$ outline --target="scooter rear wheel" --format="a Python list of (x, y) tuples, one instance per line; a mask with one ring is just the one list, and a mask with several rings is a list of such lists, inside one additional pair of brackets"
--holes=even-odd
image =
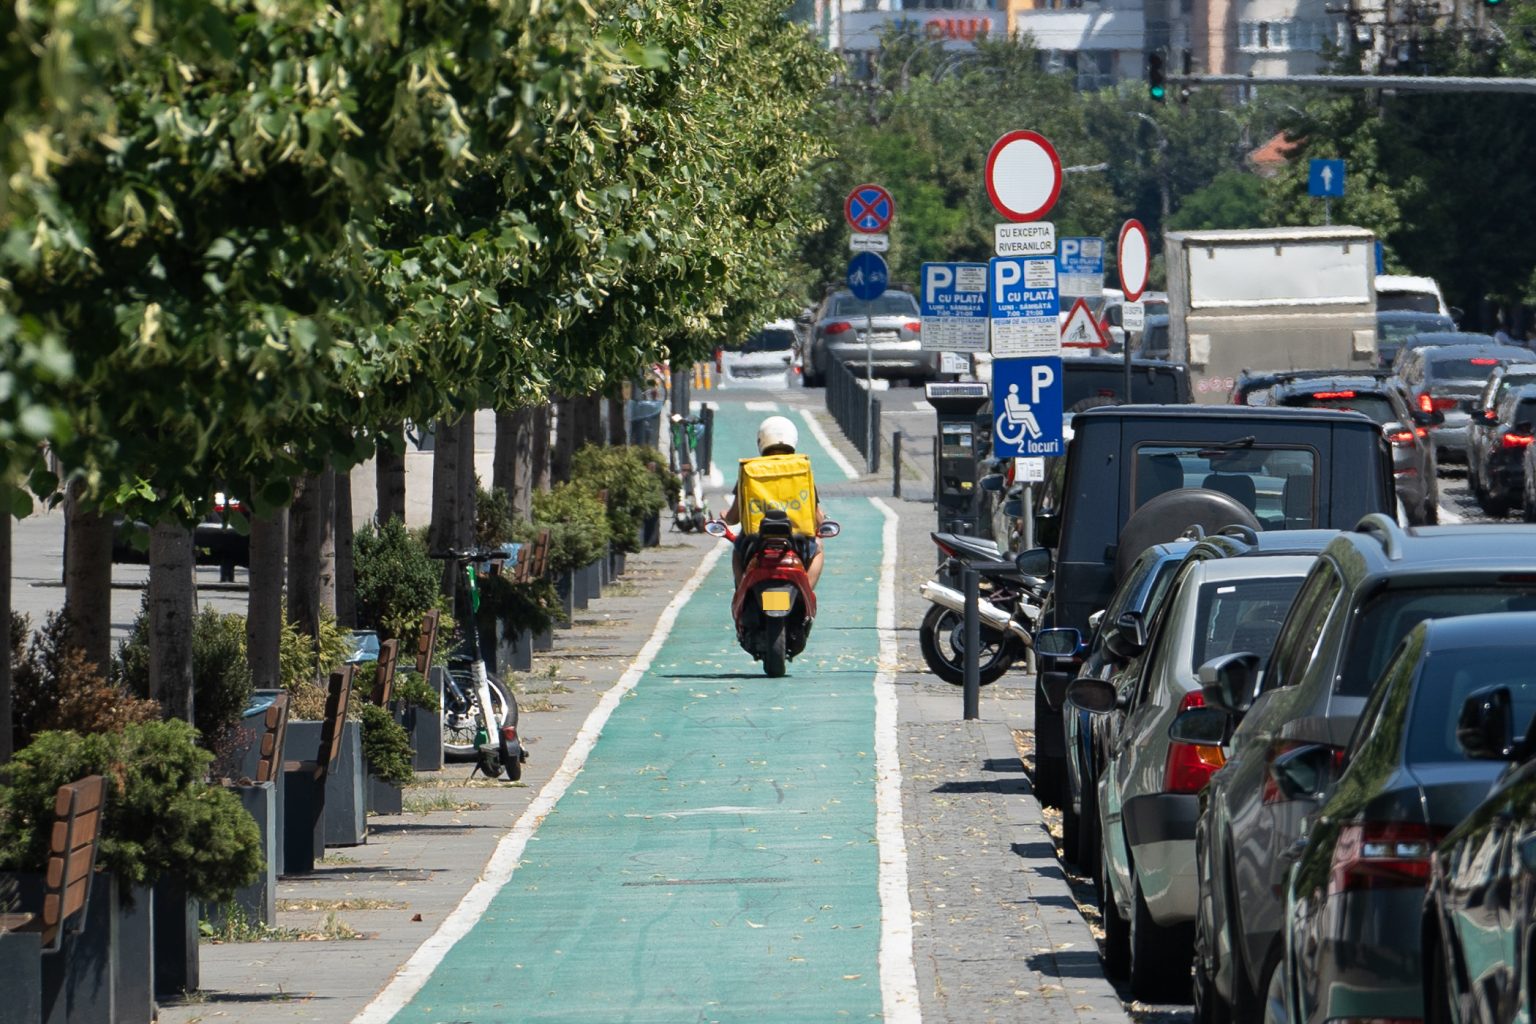
[(765, 621), (766, 642), (763, 659), (765, 675), (771, 678), (782, 677), (786, 672), (786, 623), (784, 618), (769, 617)]
[[(963, 615), (939, 605), (933, 605), (925, 616), (919, 630), (920, 649), (930, 670), (943, 681), (956, 685), (964, 685), (964, 652), (960, 645)], [(982, 643), (979, 668), (981, 686), (990, 684), (1005, 674), (1012, 665), (1020, 652), (1020, 645), (1011, 638), (983, 627), (980, 634)]]
[[(478, 752), (474, 741), (479, 724), (478, 699), (469, 673), (454, 672), (453, 677), (463, 694), (462, 700), (450, 691), (443, 694), (443, 740), (445, 760), (449, 762), (470, 762), (476, 759)], [(502, 682), (494, 676), (489, 676), (488, 681), (493, 705), (491, 718), (497, 728), (518, 723), (516, 702)]]

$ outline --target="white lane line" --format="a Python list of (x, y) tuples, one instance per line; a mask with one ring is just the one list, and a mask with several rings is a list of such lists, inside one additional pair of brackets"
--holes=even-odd
[(1454, 510), (1447, 504), (1442, 503), (1439, 507), (1438, 519), (1440, 523), (1451, 525), (1458, 525), (1467, 522), (1461, 514)]
[(778, 403), (761, 401), (748, 401), (744, 403), (745, 410), (753, 412), (775, 412), (779, 411)]
[(810, 431), (835, 464), (841, 469), (849, 480), (857, 480), (860, 474), (834, 444), (809, 410), (801, 409), (800, 413)]
[(895, 625), (895, 582), (898, 516), (889, 505), (877, 498), (869, 499), (884, 518), (880, 583), (877, 605), (877, 628), (880, 639), (878, 667), (875, 677), (876, 827), (879, 862), (878, 886), (882, 911), (879, 962), (884, 1020), (889, 1024), (915, 1024), (921, 1020), (921, 1006), (916, 982), (907, 856), (902, 821), (902, 782), (898, 745), (898, 707), (894, 684), (899, 655)]
[(726, 806), (686, 809), (670, 811), (658, 811), (651, 813), (636, 813), (632, 812), (624, 814), (625, 818), (640, 819), (665, 818), (669, 819), (705, 815), (754, 815), (777, 814), (802, 815), (810, 813), (806, 810), (798, 810), (775, 807), (749, 806)]
[(621, 678), (609, 689), (589, 715), (560, 766), (496, 848), (479, 879), (439, 927), (403, 965), (383, 990), (353, 1020), (353, 1024), (386, 1024), (421, 990), (452, 947), (477, 923), (496, 895), (510, 880), (533, 833), (578, 776), (608, 719), (653, 663), (681, 611), (729, 547), (717, 544), (707, 553), (690, 578), (663, 611), (652, 634)]

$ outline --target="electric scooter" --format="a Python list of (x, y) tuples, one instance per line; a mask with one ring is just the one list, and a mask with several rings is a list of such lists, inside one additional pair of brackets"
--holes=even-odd
[[(765, 513), (759, 529), (744, 556), (745, 566), (731, 606), (741, 647), (763, 664), (765, 675), (775, 678), (785, 675), (786, 663), (804, 650), (818, 607), (803, 562), (795, 546), (790, 522), (785, 512), (776, 509)], [(704, 530), (714, 536), (735, 542), (737, 536), (719, 520), (708, 522)], [(816, 531), (819, 538), (833, 538), (841, 532), (838, 523), (826, 520)]]
[(510, 689), (487, 671), (474, 618), (480, 604), (477, 564), (505, 558), (499, 549), (452, 550), (434, 557), (453, 559), (460, 566), (462, 584), (467, 587), (472, 620), (464, 627), (465, 640), (450, 657), (448, 677), (444, 684), (443, 702), (445, 759), (452, 761), (475, 761), (478, 770), (493, 780), (504, 773), (508, 781), (520, 781), (527, 756), (518, 732), (518, 705)]

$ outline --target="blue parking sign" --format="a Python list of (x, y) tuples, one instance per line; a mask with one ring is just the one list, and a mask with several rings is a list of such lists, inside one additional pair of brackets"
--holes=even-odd
[(1060, 357), (994, 359), (992, 366), (992, 385), (994, 426), (993, 433), (994, 455), (999, 458), (1057, 456), (1064, 453), (1062, 362)]

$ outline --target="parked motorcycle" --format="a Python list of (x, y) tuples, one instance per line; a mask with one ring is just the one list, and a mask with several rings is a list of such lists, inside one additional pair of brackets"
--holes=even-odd
[(1037, 624), (1047, 583), (1041, 574), (1050, 570), (1042, 548), (1027, 552), (1012, 560), (991, 541), (953, 533), (937, 532), (930, 534), (945, 559), (936, 578), (921, 585), (919, 594), (933, 604), (920, 625), (919, 645), (929, 669), (942, 680), (959, 686), (964, 684), (964, 592), (959, 588), (965, 564), (1014, 561), (1013, 570), (981, 572), (978, 604), (981, 644), (979, 655), (980, 683), (986, 685), (997, 680), (1025, 655), (1032, 642), (1032, 633)]
[[(765, 512), (761, 525), (744, 555), (744, 569), (731, 606), (739, 641), (744, 650), (762, 663), (768, 677), (784, 676), (787, 663), (804, 650), (818, 607), (802, 560), (795, 547), (789, 519), (782, 510)], [(722, 522), (716, 520), (705, 524), (706, 533), (735, 542), (737, 536)], [(828, 520), (818, 527), (818, 537), (831, 538), (840, 534), (840, 525)]]

